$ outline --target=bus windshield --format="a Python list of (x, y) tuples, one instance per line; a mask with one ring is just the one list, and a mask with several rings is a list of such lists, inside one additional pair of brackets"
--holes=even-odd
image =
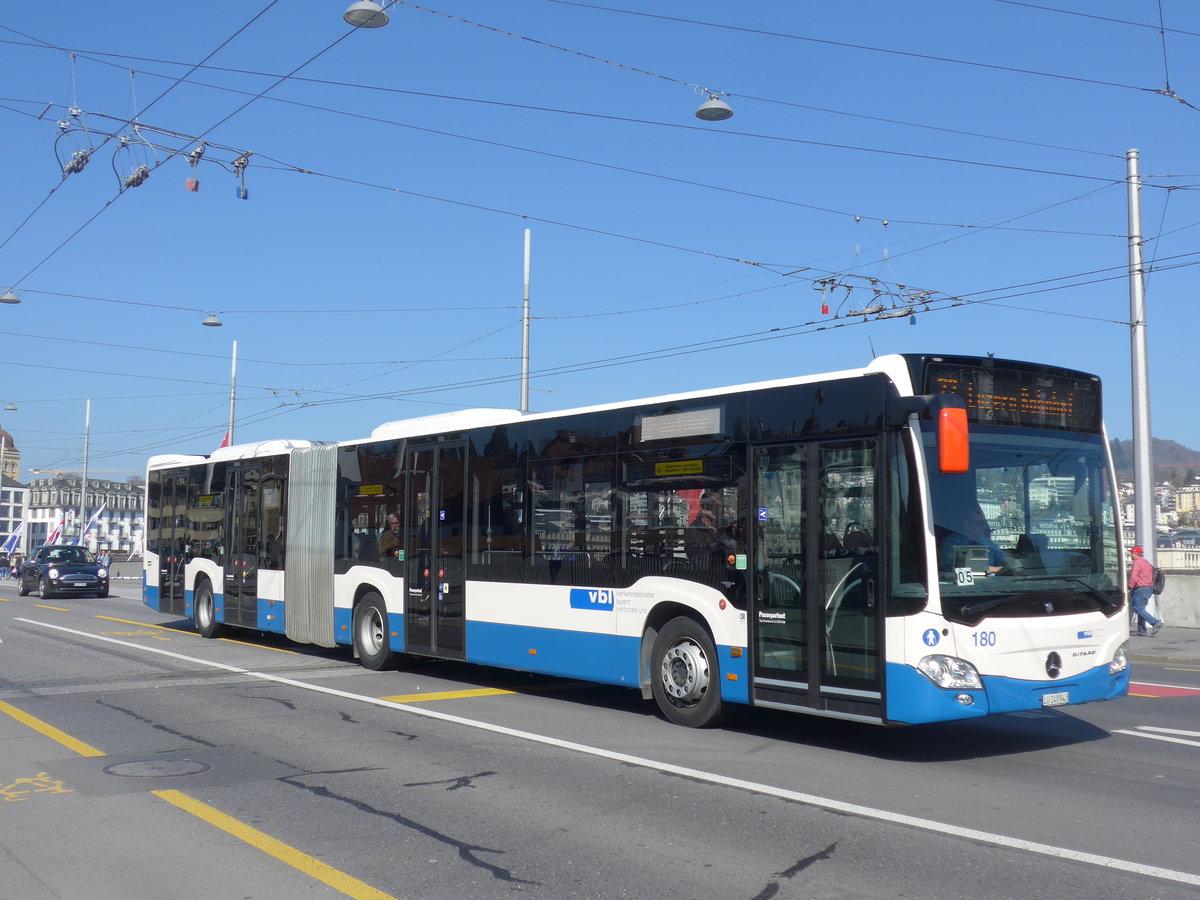
[(974, 425), (970, 434), (971, 469), (965, 474), (941, 475), (932, 433), (924, 433), (923, 442), (930, 479), (931, 517), (936, 542), (938, 579), (945, 617), (972, 625), (989, 616), (1050, 616), (1098, 610), (1111, 616), (1122, 604), (1113, 489), (1108, 473), (1106, 451), (1102, 436), (1022, 428)]

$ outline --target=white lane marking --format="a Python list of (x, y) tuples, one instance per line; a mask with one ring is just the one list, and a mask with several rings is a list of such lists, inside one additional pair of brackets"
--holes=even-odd
[(1132, 681), (1131, 687), (1137, 686), (1148, 687), (1154, 687), (1186, 691), (1195, 691), (1200, 690), (1194, 687), (1172, 684), (1160, 683), (1141, 681)]
[(1149, 731), (1164, 734), (1181, 735), (1200, 738), (1200, 731), (1192, 731), (1153, 726), (1138, 726), (1138, 730), (1143, 731)]
[[(1138, 730), (1114, 730), (1113, 733), (1160, 741), (1200, 747), (1200, 740), (1189, 740), (1179, 737), (1172, 737), (1168, 735), (1185, 735), (1200, 737), (1200, 733), (1161, 728), (1156, 728), (1149, 726), (1138, 726)], [(1159, 733), (1147, 733), (1149, 732), (1161, 732)]]
[(874, 820), (905, 825), (926, 831), (1038, 854), (1200, 887), (1200, 875), (1173, 870), (939, 822), (721, 775), (465, 718), (436, 710), (412, 706), (202, 659), (155, 647), (146, 646), (34, 620), (15, 617), (15, 621), (200, 665), (358, 702), (397, 710), (420, 716), (627, 764)]

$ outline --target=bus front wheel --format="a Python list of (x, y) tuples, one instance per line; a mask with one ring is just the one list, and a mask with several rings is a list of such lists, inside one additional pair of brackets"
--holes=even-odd
[(220, 636), (224, 626), (217, 622), (214, 595), (211, 587), (206, 581), (196, 587), (194, 598), (194, 619), (197, 632), (203, 637), (212, 639)]
[(705, 629), (692, 618), (677, 617), (666, 624), (655, 639), (651, 663), (652, 693), (661, 711), (672, 722), (689, 727), (706, 727), (720, 724), (725, 712), (720, 693), (720, 673), (715, 645)]
[(353, 636), (355, 654), (365, 668), (377, 671), (394, 667), (396, 663), (395, 653), (391, 650), (386, 607), (382, 597), (377, 593), (372, 592), (363, 596), (354, 611)]

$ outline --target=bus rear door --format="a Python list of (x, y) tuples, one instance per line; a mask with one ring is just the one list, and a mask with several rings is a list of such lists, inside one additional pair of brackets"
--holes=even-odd
[(258, 568), (261, 536), (260, 509), (261, 465), (231, 467), (227, 470), (226, 491), (226, 544), (223, 564), (224, 572), (223, 623), (254, 628), (258, 624), (257, 605)]
[(188, 554), (188, 545), (191, 538), (189, 531), (190, 494), (188, 472), (176, 474), (164, 474), (162, 481), (161, 506), (162, 514), (159, 547), (159, 611), (179, 615), (186, 614), (184, 596), (184, 571)]

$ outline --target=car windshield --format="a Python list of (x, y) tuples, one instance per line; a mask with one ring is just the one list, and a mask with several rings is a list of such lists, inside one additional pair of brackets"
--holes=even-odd
[(48, 562), (62, 564), (95, 564), (95, 559), (88, 549), (80, 547), (59, 547), (47, 549), (44, 559)]
[(987, 616), (1053, 615), (1093, 610), (1113, 614), (1122, 602), (1112, 485), (1107, 474), (1105, 447), (1101, 436), (995, 426), (972, 426), (970, 438), (971, 471), (960, 475), (940, 474), (933, 435), (923, 434), (931, 491), (931, 511), (937, 550), (938, 577), (944, 614), (952, 620), (974, 623)]

